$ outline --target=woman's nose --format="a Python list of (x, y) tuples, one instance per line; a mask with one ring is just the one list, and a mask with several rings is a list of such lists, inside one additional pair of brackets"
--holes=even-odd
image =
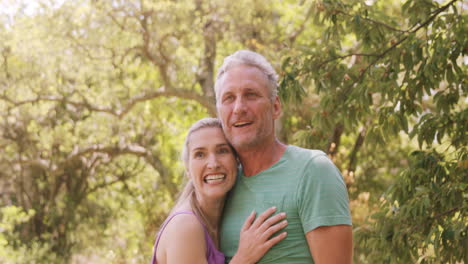
[(210, 169), (215, 169), (219, 168), (219, 163), (217, 159), (216, 155), (210, 155), (207, 161), (207, 167)]

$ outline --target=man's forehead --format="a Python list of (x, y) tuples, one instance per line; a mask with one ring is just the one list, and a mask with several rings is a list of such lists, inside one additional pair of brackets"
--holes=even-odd
[[(232, 68), (225, 72), (225, 73), (220, 80), (220, 89), (226, 88), (237, 87), (240, 85), (248, 84), (248, 82), (254, 82), (263, 86), (267, 87), (268, 83), (268, 79), (265, 73), (256, 67), (248, 65), (243, 65)], [(228, 81), (228, 83), (225, 82)]]
[(223, 75), (224, 75), (224, 78), (228, 75), (234, 72), (238, 72), (241, 71), (245, 74), (248, 75), (253, 74), (257, 75), (262, 76), (266, 79), (267, 79), (267, 77), (265, 73), (258, 67), (254, 65), (246, 64), (237, 64), (239, 65), (235, 65), (226, 69)]

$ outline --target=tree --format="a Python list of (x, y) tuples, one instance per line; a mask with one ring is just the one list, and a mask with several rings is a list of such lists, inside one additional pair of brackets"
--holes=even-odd
[[(461, 10), (461, 1), (365, 1), (274, 1), (190, 1), (39, 1), (31, 8), (17, 0), (18, 9), (3, 18), (0, 28), (0, 113), (0, 184), (1, 218), (7, 227), (0, 232), (0, 241), (6, 250), (0, 252), (2, 262), (119, 262), (124, 263), (148, 261), (155, 232), (165, 217), (184, 179), (178, 156), (184, 134), (194, 120), (216, 113), (212, 88), (216, 69), (224, 57), (237, 49), (246, 48), (260, 52), (273, 62), (281, 77), (280, 95), (285, 109), (279, 134), (284, 142), (325, 150), (343, 172), (350, 194), (356, 238), (356, 262), (443, 262), (467, 258), (457, 244), (466, 243), (466, 132), (466, 66), (463, 61), (466, 54), (466, 16)], [(24, 249), (34, 253), (30, 259), (19, 258)]]
[[(16, 224), (15, 229), (7, 232), (6, 237), (12, 250), (31, 247), (34, 239), (63, 261), (80, 261), (84, 257), (94, 257), (93, 245), (106, 246), (102, 234), (116, 232), (107, 236), (108, 241), (119, 241), (119, 235), (126, 236), (115, 259), (125, 262), (128, 257), (141, 262), (150, 254), (153, 235), (170, 207), (183, 180), (180, 165), (176, 162), (184, 133), (193, 121), (207, 115), (215, 115), (213, 84), (215, 67), (220, 58), (240, 47), (263, 48), (271, 53), (278, 49), (277, 39), (283, 29), (279, 26), (265, 27), (281, 20), (282, 14), (269, 7), (266, 1), (259, 1), (246, 12), (240, 13), (248, 2), (166, 1), (44, 1), (38, 3), (34, 12), (27, 5), (3, 22), (1, 36), (2, 63), (0, 70), (0, 109), (2, 113), (0, 144), (5, 151), (0, 158), (2, 190), (2, 202), (6, 205), (14, 205), (32, 214), (29, 219)], [(131, 216), (142, 223), (134, 233), (125, 234), (108, 224), (120, 222), (113, 217), (134, 226)], [(136, 240), (144, 241), (135, 246), (140, 253), (128, 252), (127, 246)], [(36, 256), (39, 261), (47, 262), (47, 254)], [(78, 252), (87, 252), (90, 256), (74, 256)], [(18, 262), (23, 260), (8, 258), (4, 261)], [(121, 213), (122, 209), (129, 210), (128, 215)], [(291, 34), (297, 29), (290, 27)]]
[[(283, 65), (285, 73), (281, 90), (286, 98), (296, 97), (305, 100), (314, 99), (317, 111), (304, 118), (296, 127), (309, 126), (307, 130), (299, 129), (298, 138), (304, 142), (310, 142), (312, 146), (326, 146), (330, 156), (340, 158), (339, 148), (343, 137), (354, 138), (353, 147), (348, 147), (343, 153), (348, 160), (340, 162), (346, 178), (350, 181), (355, 177), (370, 177), (356, 174), (358, 168), (364, 166), (357, 159), (369, 160), (358, 153), (366, 148), (376, 152), (384, 151), (388, 155), (390, 150), (381, 150), (386, 147), (395, 148), (394, 142), (403, 136), (415, 139), (418, 144), (409, 158), (409, 167), (404, 168), (393, 184), (381, 198), (380, 210), (372, 216), (367, 224), (362, 223), (355, 232), (358, 240), (357, 260), (371, 263), (444, 262), (467, 261), (468, 257), (462, 245), (467, 243), (467, 154), (467, 74), (464, 58), (467, 54), (466, 19), (461, 1), (408, 1), (401, 5), (381, 2), (339, 1), (318, 1), (314, 15), (318, 24), (323, 25), (321, 43), (307, 48), (297, 56), (288, 57)], [(296, 94), (316, 94), (322, 95), (318, 98), (304, 99)], [(382, 167), (388, 166), (389, 162), (383, 162)]]

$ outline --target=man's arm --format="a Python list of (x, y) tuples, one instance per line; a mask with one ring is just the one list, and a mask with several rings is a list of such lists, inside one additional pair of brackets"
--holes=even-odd
[(306, 174), (299, 188), (298, 196), (301, 220), (309, 248), (311, 254), (316, 264), (347, 264), (352, 263), (352, 230), (348, 196), (346, 186), (339, 171), (330, 159), (323, 152), (315, 156), (306, 170)]
[(348, 225), (337, 225), (333, 226), (321, 226), (307, 233), (306, 236), (310, 251), (315, 263), (318, 264), (348, 264), (352, 263), (352, 254), (353, 250), (352, 235), (352, 226)]

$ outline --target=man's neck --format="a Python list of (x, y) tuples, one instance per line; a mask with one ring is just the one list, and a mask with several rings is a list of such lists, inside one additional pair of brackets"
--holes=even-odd
[(247, 178), (255, 175), (269, 168), (274, 164), (279, 161), (281, 157), (284, 153), (287, 146), (279, 141), (280, 140), (275, 139), (272, 143), (259, 146), (244, 150), (238, 150), (238, 154), (241, 162), (244, 174)]

